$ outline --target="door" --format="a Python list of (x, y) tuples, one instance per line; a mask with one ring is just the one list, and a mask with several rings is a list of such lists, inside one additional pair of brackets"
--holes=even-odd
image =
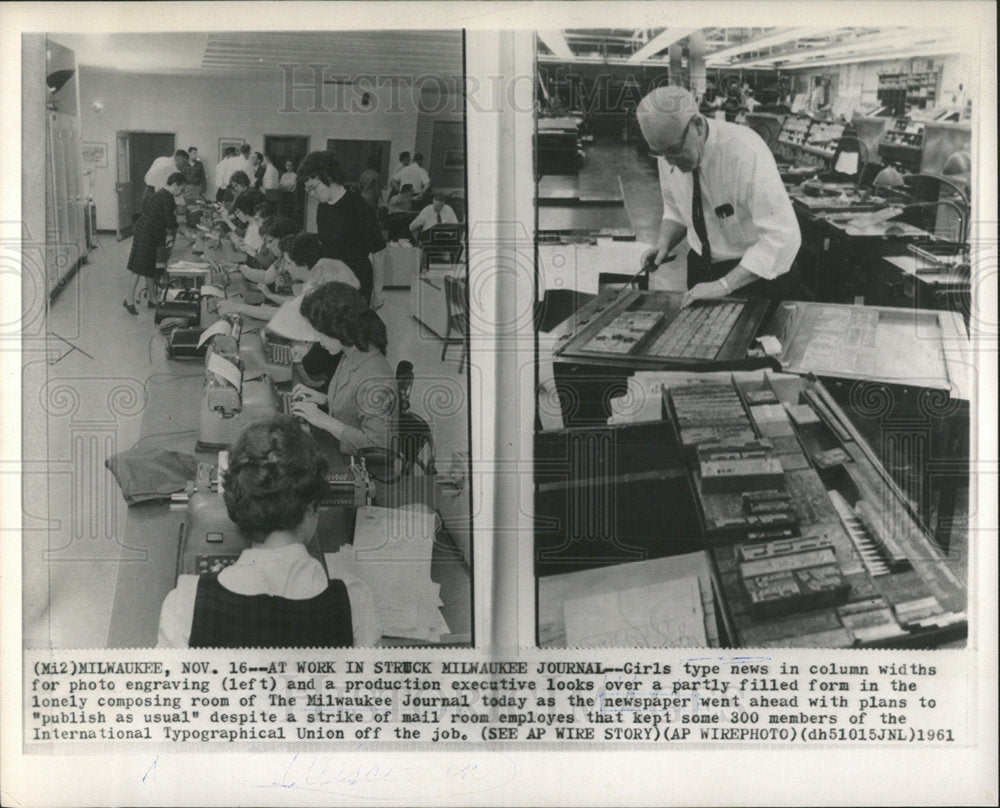
[(381, 184), (383, 189), (388, 185), (389, 159), (391, 141), (380, 141), (333, 139), (328, 139), (326, 145), (327, 150), (334, 151), (338, 157), (345, 179), (345, 184), (356, 187), (362, 172), (367, 168), (368, 160), (374, 156), (378, 161)]
[[(118, 180), (117, 186), (119, 214), (118, 231), (120, 239), (131, 235), (132, 226), (141, 212), (142, 201), (145, 191), (145, 175), (154, 160), (158, 157), (172, 155), (175, 150), (175, 137), (174, 133), (118, 132), (117, 164)], [(127, 218), (121, 219), (124, 210)], [(123, 137), (126, 142), (123, 148)]]
[(284, 173), (286, 160), (291, 160), (296, 170), (300, 161), (309, 152), (309, 138), (305, 136), (281, 135), (265, 135), (263, 141), (264, 153), (268, 155), (280, 173)]
[(118, 131), (116, 142), (116, 165), (117, 169), (116, 186), (116, 192), (118, 209), (117, 224), (117, 239), (122, 240), (132, 235), (134, 222), (133, 217), (134, 209), (131, 183), (130, 158), (130, 133)]

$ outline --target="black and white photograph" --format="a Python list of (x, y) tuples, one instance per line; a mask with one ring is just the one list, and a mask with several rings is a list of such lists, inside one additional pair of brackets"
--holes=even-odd
[(983, 0), (604, 1), (64, 2), (0, 3), (0, 409), (0, 804), (27, 806), (996, 805), (997, 417), (996, 6)]
[(45, 204), (33, 281), (44, 343), (26, 341), (23, 354), (24, 436), (24, 643), (27, 648), (471, 646), (472, 572), (466, 307), (463, 40), (462, 31), (262, 31), (25, 34), (22, 46), (24, 91), (40, 125), (24, 143), (24, 171), (37, 169)]
[(970, 400), (976, 379), (970, 336), (970, 221), (975, 221), (971, 86), (978, 66), (948, 28), (879, 27), (547, 30), (537, 33), (536, 135), (539, 399), (535, 445), (537, 640), (541, 647), (961, 648), (967, 636)]

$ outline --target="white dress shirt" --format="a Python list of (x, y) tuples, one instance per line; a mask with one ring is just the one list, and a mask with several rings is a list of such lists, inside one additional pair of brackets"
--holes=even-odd
[[(774, 279), (790, 270), (801, 243), (801, 235), (795, 214), (771, 153), (762, 139), (749, 128), (723, 121), (708, 121), (709, 128), (699, 170), (705, 223), (713, 261), (739, 259), (744, 268), (765, 279)], [(674, 169), (661, 157), (658, 162), (663, 203), (663, 219), (677, 222), (687, 227), (687, 239), (692, 249), (701, 255), (701, 245), (692, 221), (693, 174)]]
[(238, 156), (230, 156), (219, 162), (216, 169), (215, 177), (216, 187), (219, 189), (225, 189), (228, 187), (231, 175), (236, 169), (236, 163), (238, 159), (242, 164), (242, 158)]
[(430, 184), (429, 176), (425, 170), (415, 163), (412, 163), (401, 168), (396, 174), (394, 178), (400, 188), (407, 184), (412, 185), (414, 194), (420, 195)]
[[(219, 573), (218, 580), (229, 591), (243, 595), (265, 594), (296, 600), (309, 599), (323, 592), (328, 587), (328, 577), (321, 563), (310, 555), (303, 544), (291, 544), (278, 548), (252, 547), (244, 550), (237, 561)], [(159, 626), (158, 647), (188, 647), (194, 615), (199, 575), (180, 575), (175, 588), (166, 597), (162, 605)], [(354, 647), (374, 646), (381, 637), (382, 629), (370, 590), (363, 581), (345, 572), (341, 578), (345, 583), (351, 607)]]
[(177, 167), (173, 156), (164, 156), (155, 159), (148, 170), (144, 178), (145, 184), (154, 188), (154, 190), (158, 191), (166, 187), (167, 180), (173, 173), (178, 172), (182, 173)]
[(278, 189), (280, 176), (276, 167), (272, 164), (266, 164), (265, 171), (262, 180), (262, 190), (273, 190)]
[(432, 204), (422, 209), (415, 219), (410, 223), (410, 230), (428, 228), (438, 224), (457, 224), (458, 220), (456, 215), (451, 207), (446, 204), (442, 206), (440, 213), (440, 222)]

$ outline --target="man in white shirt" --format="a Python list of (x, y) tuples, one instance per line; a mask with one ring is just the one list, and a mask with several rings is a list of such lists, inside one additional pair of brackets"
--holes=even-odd
[(405, 166), (398, 171), (394, 179), (398, 181), (399, 188), (407, 184), (411, 184), (415, 196), (420, 196), (430, 187), (430, 179), (427, 173), (418, 162), (423, 159), (419, 153), (414, 155), (413, 162)]
[(390, 186), (392, 191), (399, 192), (401, 184), (398, 180), (398, 175), (401, 170), (410, 164), (410, 152), (404, 151), (399, 154), (399, 161), (393, 168), (390, 173)]
[(416, 240), (422, 230), (440, 224), (458, 224), (458, 219), (452, 208), (446, 204), (446, 196), (442, 193), (435, 193), (432, 204), (425, 207), (408, 226)]
[(244, 143), (240, 148), (239, 160), (236, 164), (235, 170), (244, 171), (251, 180), (251, 187), (253, 187), (253, 182), (255, 178), (255, 171), (256, 167), (254, 162), (251, 148), (249, 144)]
[(232, 173), (236, 170), (236, 165), (239, 158), (234, 147), (227, 147), (225, 151), (222, 159), (217, 165), (214, 177), (215, 183), (217, 190), (216, 197), (216, 201), (223, 201), (229, 186)]
[[(156, 157), (144, 177), (145, 187), (140, 204), (140, 212), (145, 209), (146, 205), (156, 192), (166, 187), (168, 178), (176, 172), (184, 173), (188, 166), (188, 153), (182, 149), (176, 151), (173, 156)], [(185, 205), (183, 195), (176, 198), (179, 208), (183, 209)]]
[(275, 190), (279, 188), (280, 176), (277, 168), (273, 163), (270, 157), (265, 154), (263, 157), (265, 171), (262, 178), (262, 189), (266, 191), (269, 190)]
[(183, 173), (188, 166), (188, 152), (182, 149), (176, 151), (173, 156), (165, 156), (156, 158), (151, 165), (144, 177), (146, 185), (153, 188), (154, 192), (166, 188), (167, 180), (175, 171)]
[(672, 249), (686, 237), (690, 246), (685, 306), (696, 300), (721, 298), (742, 289), (745, 294), (781, 299), (795, 296), (795, 278), (790, 272), (802, 240), (797, 220), (772, 155), (763, 140), (749, 128), (701, 116), (692, 94), (677, 86), (659, 87), (644, 98), (636, 110), (639, 124), (651, 152), (657, 154), (664, 211), (656, 246), (644, 253), (643, 265), (664, 263)]

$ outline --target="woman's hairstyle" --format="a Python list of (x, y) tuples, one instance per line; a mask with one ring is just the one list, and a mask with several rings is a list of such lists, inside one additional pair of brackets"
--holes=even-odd
[(298, 232), (298, 226), (291, 218), (278, 214), (270, 216), (263, 221), (260, 227), (260, 235), (274, 238), (280, 241), (287, 236), (292, 236)]
[(230, 449), (228, 470), (224, 474), (224, 500), (229, 517), (245, 538), (257, 543), (264, 541), (271, 533), (281, 530), (293, 530), (303, 522), (310, 507), (319, 503), (328, 491), (327, 475), (328, 463), (315, 442), (291, 416), (277, 415), (268, 420), (255, 422), (245, 428)]
[(319, 260), (322, 256), (322, 244), (318, 236), (313, 233), (303, 232), (295, 236), (288, 245), (288, 249), (284, 250), (288, 257), (296, 264), (311, 269)]
[(250, 186), (250, 181), (247, 174), (242, 171), (235, 171), (230, 177), (230, 185), (240, 185), (249, 188)]
[(259, 216), (263, 221), (275, 215), (276, 207), (273, 202), (259, 202), (254, 206), (253, 213), (254, 216)]
[(344, 177), (339, 161), (333, 151), (315, 151), (306, 155), (299, 164), (297, 172), (299, 181), (304, 182), (314, 178), (326, 185), (336, 184), (343, 185)]
[(387, 349), (387, 333), (385, 325), (375, 312), (371, 310), (363, 294), (348, 285), (338, 282), (328, 282), (305, 294), (301, 304), (301, 313), (318, 332), (338, 340), (343, 344), (366, 352), (376, 347), (384, 356)]
[(186, 184), (184, 173), (175, 171), (168, 176), (166, 184), (169, 185), (178, 185), (182, 186)]
[(264, 159), (264, 155), (262, 152), (256, 151), (258, 152), (254, 152), (254, 155), (262, 164)]

